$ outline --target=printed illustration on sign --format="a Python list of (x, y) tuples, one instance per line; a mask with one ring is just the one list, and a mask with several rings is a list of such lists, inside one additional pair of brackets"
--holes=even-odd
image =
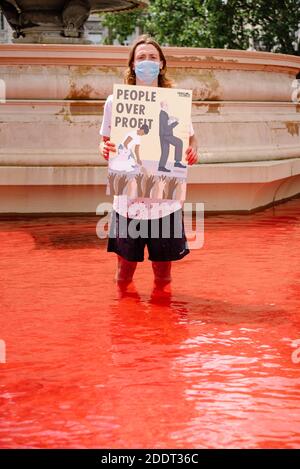
[(186, 193), (187, 166), (184, 161), (185, 152), (189, 144), (189, 132), (191, 120), (191, 103), (192, 93), (188, 90), (179, 90), (175, 88), (154, 88), (126, 85), (114, 85), (112, 116), (111, 140), (116, 144), (116, 153), (110, 156), (109, 165), (107, 193), (113, 195), (126, 195), (131, 198), (144, 197), (154, 199), (167, 199), (184, 200)]

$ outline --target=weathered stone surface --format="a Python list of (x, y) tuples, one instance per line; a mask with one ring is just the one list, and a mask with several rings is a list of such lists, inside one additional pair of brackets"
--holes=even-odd
[[(112, 91), (113, 83), (121, 82), (128, 55), (128, 47), (71, 45), (17, 44), (0, 45), (0, 75), (6, 85), (6, 103), (0, 105), (0, 213), (48, 212), (95, 212), (98, 203), (109, 199), (105, 194), (106, 161), (98, 155), (99, 132), (105, 99)], [(286, 55), (244, 51), (177, 48), (165, 48), (170, 75), (176, 81), (176, 86), (193, 90), (192, 122), (198, 139), (200, 164), (189, 169), (188, 201), (205, 203), (205, 211), (238, 210), (248, 211), (300, 193), (300, 108), (295, 87), (296, 77), (300, 69), (300, 58)]]

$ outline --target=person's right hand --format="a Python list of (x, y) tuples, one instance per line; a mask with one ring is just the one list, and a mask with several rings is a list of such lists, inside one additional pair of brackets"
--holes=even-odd
[(100, 143), (99, 147), (100, 151), (100, 153), (107, 161), (109, 158), (109, 153), (112, 152), (116, 152), (116, 146), (113, 142), (112, 143), (108, 137), (106, 140), (102, 140)]

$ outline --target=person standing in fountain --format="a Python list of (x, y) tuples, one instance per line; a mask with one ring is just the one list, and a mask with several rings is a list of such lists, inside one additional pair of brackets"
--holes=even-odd
[[(132, 280), (138, 262), (142, 262), (144, 258), (144, 249), (147, 244), (149, 259), (152, 263), (155, 282), (158, 287), (171, 282), (171, 262), (181, 259), (190, 252), (188, 246), (183, 223), (182, 203), (178, 200), (164, 201), (160, 202), (160, 216), (153, 217), (152, 202), (145, 198), (142, 205), (140, 199), (127, 200), (126, 214), (119, 204), (121, 196), (114, 196), (111, 229), (108, 240), (107, 251), (117, 253), (117, 264), (116, 281), (121, 285), (128, 285)], [(147, 35), (143, 35), (134, 42), (129, 53), (128, 64), (124, 80), (125, 84), (158, 87), (172, 87), (172, 81), (166, 76), (167, 67), (165, 57), (159, 44), (152, 38)], [(126, 239), (119, 235), (119, 227), (124, 216), (128, 224), (133, 220), (139, 220), (140, 225), (147, 224), (139, 231), (151, 233), (151, 223), (159, 221), (161, 227), (163, 222), (168, 222), (170, 227), (170, 236), (165, 239), (160, 231), (159, 237), (131, 237), (128, 232)], [(116, 149), (115, 143), (110, 141), (112, 106), (113, 94), (107, 98), (104, 108), (104, 114), (100, 132), (102, 138), (99, 148), (101, 156), (108, 160), (110, 152), (114, 153)], [(197, 159), (197, 141), (191, 124), (189, 146), (186, 151), (185, 157), (189, 165), (196, 163)], [(181, 237), (177, 236), (178, 230), (175, 226), (179, 219)]]

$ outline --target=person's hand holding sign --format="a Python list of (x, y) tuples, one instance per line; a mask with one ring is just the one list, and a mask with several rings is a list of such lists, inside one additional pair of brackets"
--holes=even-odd
[(189, 142), (189, 146), (186, 151), (185, 154), (185, 159), (187, 160), (188, 164), (188, 165), (192, 165), (198, 162), (197, 145), (194, 135), (192, 137), (191, 135)]
[(104, 157), (107, 161), (109, 158), (109, 153), (112, 152), (116, 152), (116, 145), (112, 142), (111, 142), (109, 137), (103, 137), (103, 139), (100, 143), (99, 147), (100, 155)]

